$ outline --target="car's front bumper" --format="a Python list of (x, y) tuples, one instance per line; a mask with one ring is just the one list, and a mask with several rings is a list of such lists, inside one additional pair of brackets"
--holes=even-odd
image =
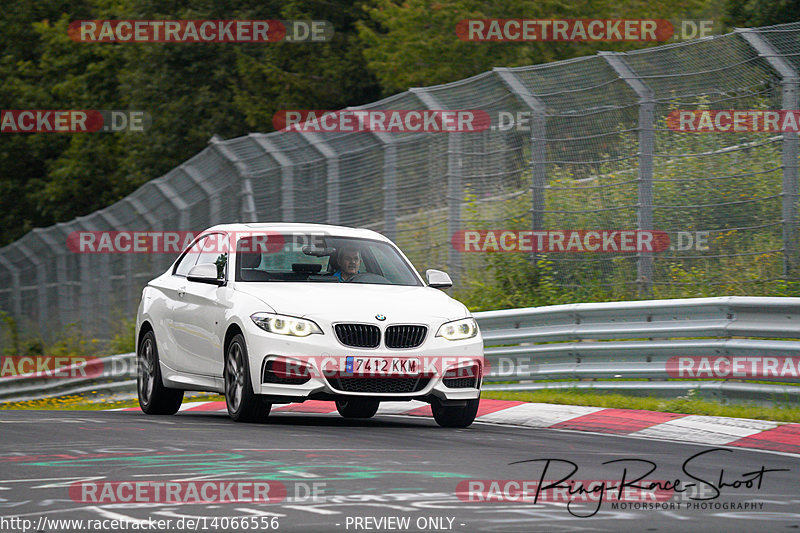
[[(428, 336), (419, 348), (407, 349), (392, 349), (382, 348), (368, 349), (348, 347), (340, 344), (333, 333), (316, 334), (301, 338), (270, 334), (253, 325), (247, 328), (246, 337), (253, 389), (255, 393), (289, 401), (300, 401), (311, 398), (323, 399), (344, 396), (356, 396), (376, 398), (383, 400), (437, 399), (446, 401), (475, 399), (479, 397), (481, 383), (485, 369), (482, 340), (480, 335), (468, 340), (451, 341), (435, 336), (429, 331)], [(352, 375), (344, 372), (348, 356), (368, 358), (388, 358), (400, 360), (418, 360), (421, 375)], [(307, 382), (292, 384), (264, 382), (264, 367), (269, 361), (296, 362), (295, 369), (307, 364), (311, 369)], [(452, 376), (448, 378), (444, 375), (449, 369), (470, 367), (477, 365), (479, 373), (472, 382), (474, 386), (448, 387), (446, 383), (454, 384)], [(368, 379), (372, 381), (355, 383), (354, 379)], [(413, 387), (410, 381), (401, 382), (396, 380), (415, 380)]]

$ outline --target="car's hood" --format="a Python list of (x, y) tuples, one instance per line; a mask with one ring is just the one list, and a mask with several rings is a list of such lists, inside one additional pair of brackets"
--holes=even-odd
[(425, 322), (427, 318), (456, 319), (467, 316), (468, 312), (464, 306), (441, 291), (433, 288), (349, 283), (283, 283), (279, 282), (247, 283), (237, 282), (235, 289), (260, 299), (277, 313), (300, 317), (323, 318), (327, 321), (351, 321), (374, 322), (376, 314), (385, 315), (388, 323), (405, 322)]

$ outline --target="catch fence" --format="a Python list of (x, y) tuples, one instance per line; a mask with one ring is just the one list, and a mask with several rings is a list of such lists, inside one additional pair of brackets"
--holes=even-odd
[[(680, 133), (669, 128), (666, 117), (675, 110), (726, 109), (797, 109), (800, 65), (800, 23), (790, 23), (624, 53), (609, 53), (528, 67), (501, 68), (446, 85), (413, 89), (359, 109), (449, 110), (482, 109), (492, 117), (492, 128), (478, 132), (437, 133), (323, 132), (282, 131), (223, 140), (215, 136), (201, 153), (107, 208), (53, 227), (36, 229), (0, 250), (0, 309), (15, 318), (21, 329), (47, 337), (75, 322), (89, 335), (106, 338), (120, 320), (133, 317), (144, 283), (165, 270), (173, 254), (73, 253), (65, 243), (72, 232), (114, 230), (199, 231), (218, 223), (259, 221), (312, 222), (372, 228), (395, 240), (420, 270), (437, 267), (451, 272), (457, 292), (489, 273), (516, 268), (523, 260), (555, 286), (575, 291), (575, 302), (596, 289), (620, 299), (738, 294), (780, 295), (797, 276), (798, 141), (796, 132)], [(667, 233), (671, 246), (661, 251), (569, 251), (549, 253), (463, 252), (451, 243), (453, 236), (465, 230), (653, 230)], [(510, 117), (527, 119), (509, 127)]]

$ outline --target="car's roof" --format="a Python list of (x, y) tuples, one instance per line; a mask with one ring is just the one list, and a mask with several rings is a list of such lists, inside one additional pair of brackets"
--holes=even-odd
[(246, 223), (224, 224), (217, 225), (207, 229), (206, 232), (213, 231), (238, 232), (244, 233), (261, 231), (282, 232), (324, 233), (336, 236), (375, 239), (375, 240), (390, 241), (389, 239), (379, 233), (368, 229), (322, 224), (298, 223)]

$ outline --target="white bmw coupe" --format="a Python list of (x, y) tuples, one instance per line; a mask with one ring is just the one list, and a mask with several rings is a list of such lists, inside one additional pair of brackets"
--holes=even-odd
[(237, 421), (260, 421), (267, 417), (273, 404), (301, 402), (309, 399), (335, 401), (338, 412), (346, 418), (369, 418), (377, 412), (380, 401), (420, 400), (430, 403), (437, 424), (447, 427), (466, 427), (472, 423), (478, 411), (481, 381), (485, 371), (482, 339), (476, 322), (466, 307), (440, 290), (453, 285), (447, 273), (428, 269), (425, 282), (401, 251), (388, 239), (370, 230), (312, 224), (233, 224), (214, 226), (198, 236), (165, 273), (149, 282), (143, 291), (137, 317), (138, 393), (141, 408), (147, 414), (173, 414), (180, 408), (184, 391), (212, 391), (224, 394), (230, 417)]

